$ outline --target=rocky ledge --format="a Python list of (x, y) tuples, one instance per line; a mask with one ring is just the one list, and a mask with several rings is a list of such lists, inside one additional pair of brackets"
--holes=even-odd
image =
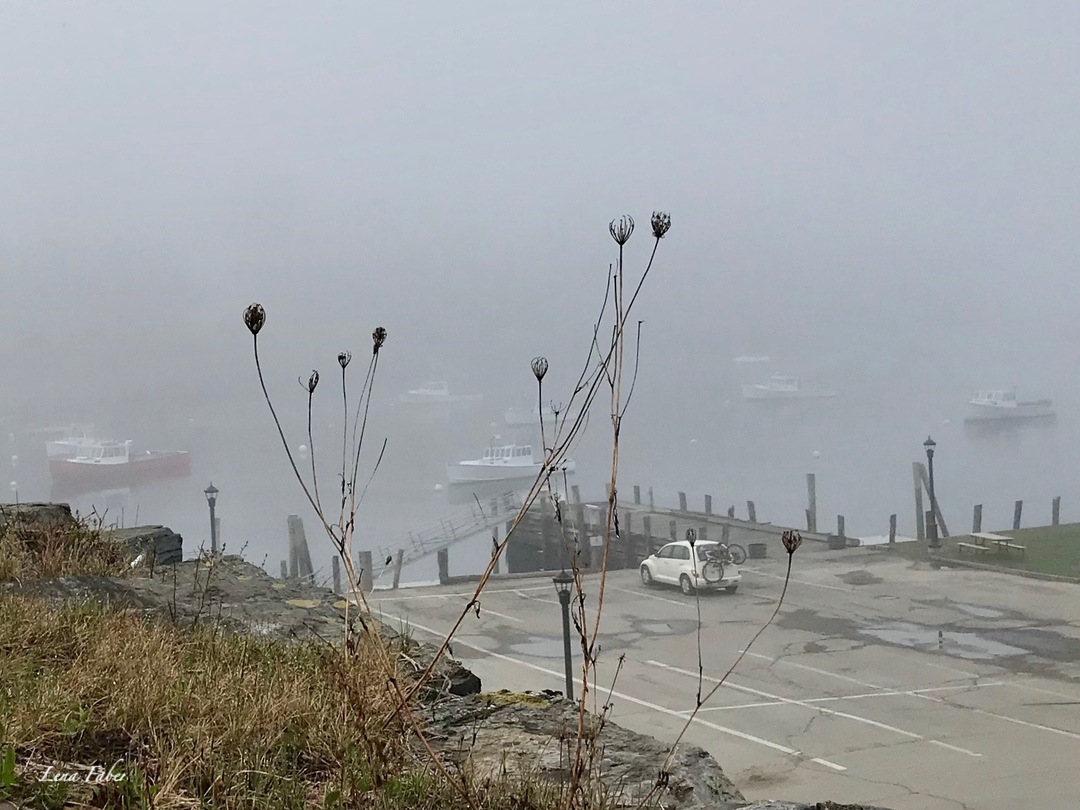
[[(295, 581), (282, 581), (236, 556), (207, 556), (171, 565), (160, 565), (151, 557), (144, 560), (128, 578), (77, 576), (0, 583), (0, 593), (42, 599), (52, 604), (85, 600), (139, 612), (186, 626), (209, 622), (233, 631), (290, 641), (318, 639), (332, 643), (341, 638), (346, 602), (330, 590)], [(448, 656), (436, 669), (436, 677), (424, 696), (431, 743), (451, 761), (463, 764), (467, 758), (478, 771), (496, 768), (529, 769), (550, 780), (566, 780), (577, 731), (577, 709), (559, 693), (526, 694), (503, 691), (481, 694), (480, 678)], [(731, 810), (735, 808), (769, 810), (872, 810), (855, 805), (758, 802), (749, 804), (710, 754), (694, 745), (681, 746), (669, 770), (666, 786), (653, 797), (662, 807), (683, 810)], [(654, 786), (668, 748), (658, 741), (604, 721), (598, 732), (597, 760), (591, 766), (611, 789), (620, 792), (626, 806), (635, 806)], [(425, 667), (435, 652), (432, 647), (407, 639), (409, 661), (416, 667)], [(71, 517), (62, 510), (50, 516), (62, 521)], [(599, 719), (589, 714), (588, 721), (596, 729)]]

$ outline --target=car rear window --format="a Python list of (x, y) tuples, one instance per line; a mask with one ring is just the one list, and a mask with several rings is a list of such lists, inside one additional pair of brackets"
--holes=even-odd
[(698, 545), (697, 548), (697, 554), (698, 560), (704, 562), (709, 559), (709, 554), (713, 552), (716, 548), (715, 544), (710, 544), (706, 546)]

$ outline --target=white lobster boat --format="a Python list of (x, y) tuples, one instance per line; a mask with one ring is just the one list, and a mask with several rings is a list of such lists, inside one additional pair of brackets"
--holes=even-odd
[[(542, 471), (542, 459), (534, 458), (532, 445), (493, 445), (485, 449), (482, 458), (447, 464), (447, 475), (450, 483), (460, 483), (522, 479), (535, 479)], [(569, 473), (575, 471), (576, 465), (572, 459), (565, 459), (559, 468)]]
[(1025, 401), (1018, 400), (1015, 388), (1006, 390), (984, 390), (976, 391), (969, 403), (972, 412), (964, 419), (967, 424), (977, 423), (998, 422), (1004, 420), (1030, 420), (1055, 418), (1055, 411), (1051, 399), (1044, 399)]
[(752, 400), (775, 399), (790, 399), (831, 398), (836, 396), (836, 390), (829, 388), (816, 388), (804, 387), (798, 378), (790, 376), (775, 375), (770, 378), (768, 383), (762, 384), (746, 385), (742, 386), (743, 398)]

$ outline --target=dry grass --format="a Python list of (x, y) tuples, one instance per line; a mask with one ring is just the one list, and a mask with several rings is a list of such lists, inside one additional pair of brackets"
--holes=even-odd
[[(415, 677), (399, 667), (406, 637), (390, 643), (371, 633), (358, 636), (349, 656), (324, 643), (295, 644), (227, 633), (215, 626), (182, 627), (91, 604), (50, 607), (43, 601), (0, 593), (0, 800), (36, 808), (250, 808), (418, 808), (549, 810), (562, 805), (564, 789), (535, 772), (477, 776), (468, 762), (447, 777), (418, 745), (407, 714), (395, 711), (398, 696), (387, 675), (406, 689)], [(67, 575), (129, 575), (128, 556), (109, 539), (105, 528), (88, 522), (38, 523), (15, 518), (0, 529), (0, 581)], [(81, 770), (75, 783), (42, 780), (51, 765), (53, 774), (93, 766), (123, 774), (123, 780), (89, 784)]]
[[(384, 728), (381, 721), (394, 707), (394, 698), (369, 646), (377, 641), (361, 639), (354, 657), (321, 644), (298, 645), (226, 634), (208, 627), (188, 631), (88, 605), (51, 609), (40, 602), (0, 595), (0, 748), (15, 749), (16, 773), (6, 786), (0, 765), (0, 797), (30, 807), (57, 808), (77, 805), (107, 808), (352, 808), (464, 808), (460, 785), (449, 785), (415, 747), (404, 718)], [(459, 771), (454, 777), (467, 781), (475, 808), (547, 808), (559, 804), (559, 788), (527, 774), (493, 780), (473, 780)], [(127, 776), (122, 782), (99, 785), (50, 783), (37, 780), (46, 764), (113, 765)]]
[(130, 570), (128, 557), (108, 536), (108, 532), (99, 521), (78, 520), (60, 523), (40, 523), (24, 519), (17, 512), (12, 518), (0, 525), (0, 581), (29, 579), (45, 577), (81, 575), (126, 576)]

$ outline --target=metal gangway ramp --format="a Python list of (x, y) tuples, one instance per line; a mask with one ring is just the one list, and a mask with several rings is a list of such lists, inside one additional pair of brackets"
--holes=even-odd
[(389, 570), (396, 569), (400, 574), (400, 568), (435, 554), (460, 542), (481, 534), (489, 534), (495, 528), (513, 519), (520, 508), (522, 497), (518, 491), (507, 491), (478, 502), (475, 498), (470, 504), (464, 506), (421, 529), (408, 532), (406, 536), (388, 544), (376, 546), (372, 555), (373, 576), (376, 580)]

